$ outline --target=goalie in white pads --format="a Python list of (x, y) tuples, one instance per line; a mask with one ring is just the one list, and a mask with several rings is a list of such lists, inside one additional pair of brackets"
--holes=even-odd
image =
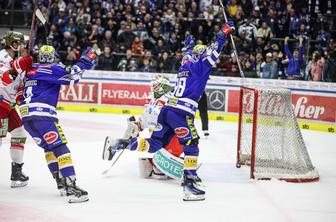
[(123, 142), (133, 138), (134, 143), (132, 143), (127, 148), (133, 151), (135, 151), (155, 153), (153, 158), (139, 158), (139, 165), (140, 175), (145, 178), (166, 179), (172, 178), (181, 181), (183, 174), (183, 159), (179, 157), (183, 152), (183, 148), (180, 144), (177, 137), (175, 135), (173, 138), (162, 141), (164, 145), (150, 149), (141, 146), (141, 144), (145, 145), (149, 139), (138, 137), (140, 131), (146, 128), (152, 131), (160, 130), (161, 126), (157, 124), (157, 118), (161, 108), (166, 101), (164, 95), (172, 90), (172, 88), (169, 83), (169, 79), (161, 74), (156, 74), (151, 84), (152, 100), (146, 105), (145, 112), (140, 116), (138, 121), (136, 121), (133, 115), (127, 121), (128, 126), (121, 140), (114, 140), (110, 137), (106, 137), (103, 154), (103, 160), (111, 160), (120, 149), (114, 149), (122, 145)]

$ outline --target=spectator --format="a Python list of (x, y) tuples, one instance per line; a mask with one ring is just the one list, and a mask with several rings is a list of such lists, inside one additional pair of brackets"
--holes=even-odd
[(68, 66), (73, 65), (78, 59), (80, 55), (80, 51), (75, 48), (73, 48), (69, 46), (67, 50), (66, 58), (65, 59), (64, 64)]
[(300, 68), (303, 63), (303, 47), (302, 42), (303, 44), (303, 38), (300, 38), (299, 41), (299, 49), (295, 49), (292, 55), (289, 49), (288, 44), (289, 37), (286, 37), (285, 40), (285, 44), (284, 46), (286, 55), (289, 60), (289, 63), (286, 71), (286, 75), (288, 79), (296, 79), (300, 78)]
[(278, 67), (276, 62), (274, 61), (273, 60), (273, 56), (271, 52), (268, 52), (266, 55), (266, 61), (261, 64), (261, 68), (260, 77), (262, 78), (273, 79), (277, 79), (278, 77)]
[(82, 48), (86, 48), (84, 47), (88, 46), (88, 38), (92, 32), (92, 25), (89, 19), (90, 16), (86, 14), (85, 13), (82, 17), (82, 19), (79, 19), (78, 23), (80, 24), (77, 26), (77, 32), (79, 40), (79, 44)]
[(226, 72), (226, 76), (238, 77), (240, 76), (239, 72), (238, 63), (237, 65), (237, 60), (233, 53), (232, 54), (230, 59), (224, 61), (222, 66), (224, 69), (225, 74)]
[(173, 53), (176, 53), (180, 48), (181, 47), (177, 38), (177, 35), (175, 33), (171, 33), (168, 42), (169, 51)]
[(306, 80), (317, 81), (321, 81), (322, 79), (322, 75), (324, 63), (324, 60), (316, 50), (313, 54), (312, 59), (308, 64), (306, 68)]
[(266, 21), (263, 21), (261, 26), (257, 31), (257, 37), (262, 37), (267, 43), (269, 39), (273, 37), (273, 35), (272, 31), (269, 26), (268, 26)]
[(232, 0), (229, 2), (231, 2), (227, 9), (230, 16), (233, 17), (237, 16), (240, 13), (242, 13), (242, 9), (241, 8), (239, 4), (238, 6), (237, 0)]
[(143, 55), (144, 54), (144, 50), (143, 43), (140, 39), (139, 37), (135, 37), (135, 39), (132, 45), (132, 53), (135, 54)]
[(135, 71), (137, 68), (137, 62), (135, 58), (133, 57), (131, 49), (127, 49), (126, 53), (126, 57), (123, 57), (120, 61), (117, 67), (118, 70), (121, 71)]
[(117, 48), (117, 45), (113, 39), (112, 32), (113, 31), (108, 30), (106, 31), (105, 32), (103, 40), (98, 43), (99, 47), (102, 48), (107, 47), (105, 46), (109, 47), (112, 52)]
[(255, 65), (256, 75), (259, 77), (261, 77), (261, 74), (262, 70), (261, 65), (263, 62), (263, 56), (261, 52), (259, 52), (256, 54), (255, 61)]
[(159, 58), (158, 63), (158, 69), (156, 69), (160, 72), (166, 73), (170, 73), (172, 70), (172, 63), (167, 52), (163, 52), (162, 56)]
[(76, 26), (75, 26), (73, 18), (70, 18), (68, 22), (68, 24), (66, 24), (64, 28), (64, 32), (68, 32), (72, 34), (76, 34)]
[(68, 16), (66, 16), (65, 7), (63, 8), (64, 7), (60, 8), (59, 7), (59, 11), (58, 16), (54, 17), (52, 23), (52, 24), (56, 25), (58, 29), (60, 32), (64, 32), (65, 25), (66, 27), (68, 23)]
[(257, 35), (257, 29), (255, 25), (251, 23), (251, 19), (250, 18), (246, 18), (241, 26), (239, 26), (238, 32), (239, 34), (243, 32), (245, 36), (246, 39), (251, 43), (253, 38), (254, 39)]
[(118, 42), (122, 48), (129, 49), (131, 49), (132, 44), (134, 40), (135, 36), (132, 31), (130, 25), (126, 25), (125, 29), (118, 37)]
[(98, 61), (98, 67), (97, 65), (96, 69), (105, 70), (113, 70), (115, 69), (114, 64), (115, 59), (114, 58), (111, 54), (111, 51), (109, 47), (105, 45), (103, 54), (99, 56)]
[(335, 52), (334, 50), (330, 50), (327, 52), (325, 64), (323, 68), (323, 80), (329, 82), (336, 82), (336, 59)]
[(146, 58), (143, 59), (143, 63), (142, 66), (136, 71), (143, 72), (156, 72), (156, 70), (152, 65), (151, 67), (151, 63), (150, 59)]
[[(114, 59), (113, 69), (117, 69), (119, 62), (119, 55), (125, 65), (118, 68), (126, 71), (134, 70), (139, 61), (140, 65), (136, 70), (141, 70), (145, 57), (149, 62), (151, 67), (161, 68), (165, 51), (168, 55), (168, 60), (163, 63), (170, 61), (171, 70), (176, 71), (180, 65), (181, 55), (181, 41), (186, 35), (191, 34), (204, 44), (209, 43), (220, 29), (222, 15), (219, 0), (198, 0), (138, 1), (129, 0), (123, 1), (91, 1), (53, 0), (49, 8), (49, 19), (51, 23), (48, 34), (42, 25), (38, 25), (34, 49), (38, 49), (37, 44), (45, 43), (46, 35), (58, 51), (61, 57), (71, 64), (73, 56), (67, 57), (68, 48), (80, 50), (88, 46), (96, 47), (95, 52), (105, 51), (105, 46), (109, 47)], [(310, 51), (329, 52), (324, 56), (325, 60), (321, 79), (325, 81), (333, 79), (334, 55), (330, 56), (334, 49), (333, 42), (335, 35), (336, 24), (331, 16), (326, 16), (327, 12), (336, 12), (335, 2), (330, 0), (326, 1), (260, 0), (226, 0), (225, 3), (229, 20), (233, 20), (238, 28), (237, 32), (232, 34), (239, 53), (242, 66), (249, 76), (265, 76), (264, 65), (261, 69), (262, 62), (267, 67), (269, 57), (266, 53), (271, 52), (273, 56), (273, 62), (277, 63), (280, 78), (284, 77), (284, 63), (288, 62), (287, 72), (293, 69), (293, 60), (283, 58), (283, 46), (278, 43), (276, 38), (283, 38), (287, 36), (298, 38), (313, 39), (318, 41), (311, 41)], [(214, 69), (213, 74), (223, 75), (223, 63), (229, 71), (230, 75), (235, 75), (231, 68), (235, 69), (234, 58), (225, 59), (232, 51), (230, 44), (226, 44), (219, 62)], [(129, 49), (133, 49), (133, 55), (129, 61), (124, 54)], [(41, 12), (46, 16), (48, 9), (42, 6)], [(306, 65), (302, 61), (300, 68), (304, 69)], [(22, 0), (23, 8), (28, 1)], [(277, 43), (276, 49), (273, 49), (273, 43)], [(296, 48), (296, 44), (289, 45)], [(140, 55), (135, 58), (134, 54)], [(262, 61), (265, 56), (266, 62)], [(25, 23), (27, 18), (23, 18)]]

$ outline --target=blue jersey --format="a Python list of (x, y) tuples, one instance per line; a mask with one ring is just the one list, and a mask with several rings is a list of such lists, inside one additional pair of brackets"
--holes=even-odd
[(193, 58), (191, 54), (191, 50), (187, 50), (185, 57), (190, 57), (183, 61), (181, 66), (177, 77), (177, 82), (174, 91), (170, 96), (170, 98), (167, 104), (167, 108), (183, 110), (194, 115), (198, 106), (198, 102), (205, 90), (206, 85), (210, 75), (212, 67), (215, 63), (219, 56), (223, 48), (226, 39), (222, 37), (217, 36), (216, 41), (210, 46), (206, 50), (199, 58)]
[(65, 85), (74, 84), (78, 82), (84, 70), (92, 67), (88, 67), (88, 65), (81, 62), (78, 62), (77, 64), (71, 67), (67, 67), (61, 63), (43, 64), (34, 64), (32, 70), (25, 76), (27, 76), (25, 84), (24, 95), (25, 99), (20, 106), (20, 110), (23, 120), (35, 118), (39, 119), (52, 118), (57, 119), (56, 114), (56, 108), (58, 101), (59, 93), (61, 85)]

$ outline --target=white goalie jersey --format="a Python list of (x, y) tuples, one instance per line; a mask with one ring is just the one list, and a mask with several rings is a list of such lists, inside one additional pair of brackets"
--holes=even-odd
[(162, 128), (162, 126), (161, 125), (157, 123), (158, 117), (162, 108), (166, 103), (168, 100), (168, 96), (166, 95), (164, 95), (158, 99), (153, 98), (150, 102), (146, 105), (144, 113), (139, 117), (139, 120), (141, 128), (144, 129), (146, 128), (150, 130), (156, 131), (160, 131)]

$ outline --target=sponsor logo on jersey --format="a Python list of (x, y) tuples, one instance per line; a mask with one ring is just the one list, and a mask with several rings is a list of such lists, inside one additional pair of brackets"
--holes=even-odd
[(43, 135), (44, 140), (49, 144), (51, 144), (55, 142), (58, 138), (58, 134), (57, 133), (53, 131), (51, 131), (47, 132), (47, 133)]
[(180, 127), (178, 128), (177, 128), (174, 130), (176, 135), (178, 136), (176, 137), (182, 138), (186, 137), (189, 133), (189, 129), (185, 127)]
[(37, 137), (33, 137), (33, 139), (37, 145), (40, 145), (42, 141), (41, 138)]

